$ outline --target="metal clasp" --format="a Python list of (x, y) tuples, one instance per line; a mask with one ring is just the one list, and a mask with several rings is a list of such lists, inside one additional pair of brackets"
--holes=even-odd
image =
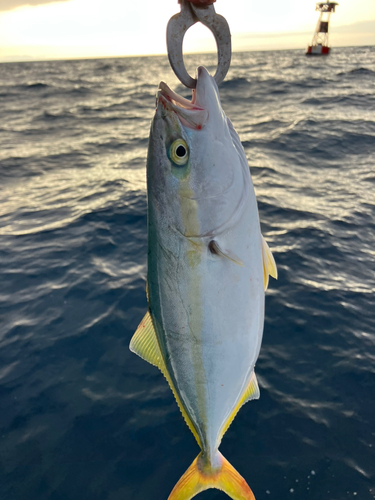
[(196, 88), (197, 80), (190, 77), (184, 65), (182, 49), (184, 36), (187, 30), (197, 22), (200, 22), (210, 29), (214, 36), (217, 45), (218, 63), (214, 79), (218, 85), (223, 81), (230, 67), (231, 55), (231, 36), (229, 26), (225, 18), (216, 13), (213, 5), (204, 6), (200, 6), (193, 4), (187, 0), (179, 0), (181, 7), (181, 12), (173, 16), (169, 21), (167, 27), (167, 47), (170, 64), (175, 74), (184, 85), (189, 88)]

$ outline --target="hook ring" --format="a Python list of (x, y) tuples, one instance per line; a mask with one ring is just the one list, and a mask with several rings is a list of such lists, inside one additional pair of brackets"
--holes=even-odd
[(223, 81), (230, 67), (231, 55), (231, 36), (229, 26), (225, 18), (215, 12), (213, 4), (204, 7), (195, 5), (186, 0), (180, 0), (181, 6), (181, 12), (173, 16), (169, 21), (167, 27), (167, 47), (170, 64), (175, 74), (184, 85), (189, 88), (196, 88), (197, 80), (192, 78), (188, 73), (184, 65), (182, 48), (184, 35), (189, 28), (196, 23), (200, 22), (210, 29), (214, 36), (217, 45), (218, 63), (214, 79), (218, 85)]

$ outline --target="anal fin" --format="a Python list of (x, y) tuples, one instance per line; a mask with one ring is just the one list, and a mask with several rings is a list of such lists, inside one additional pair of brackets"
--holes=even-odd
[(161, 352), (155, 330), (153, 325), (151, 316), (148, 311), (137, 328), (137, 329), (132, 338), (129, 346), (130, 350), (146, 361), (155, 366), (157, 366), (163, 373), (163, 369), (166, 369)]

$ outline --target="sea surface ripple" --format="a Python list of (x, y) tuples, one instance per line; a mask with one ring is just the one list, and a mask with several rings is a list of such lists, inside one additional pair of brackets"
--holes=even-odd
[[(149, 131), (158, 83), (163, 80), (186, 97), (190, 97), (172, 73), (166, 56), (152, 57), (1, 64), (0, 81), (0, 283), (0, 482), (1, 500), (163, 500), (199, 451), (164, 379), (158, 371), (128, 351), (129, 340), (146, 310), (145, 291), (147, 239), (145, 166)], [(336, 48), (328, 58), (305, 58), (303, 51), (249, 52), (233, 54), (231, 69), (220, 90), (223, 107), (240, 135), (248, 158), (258, 200), (262, 229), (278, 263), (279, 279), (271, 282), (267, 294), (264, 339), (257, 368), (262, 398), (243, 407), (222, 441), (221, 451), (248, 481), (258, 499), (342, 500), (355, 497), (361, 500), (375, 499), (375, 331), (374, 308), (375, 273), (375, 47)], [(216, 55), (187, 56), (191, 73), (199, 64), (214, 70)], [(212, 489), (201, 496), (208, 500), (228, 498)]]

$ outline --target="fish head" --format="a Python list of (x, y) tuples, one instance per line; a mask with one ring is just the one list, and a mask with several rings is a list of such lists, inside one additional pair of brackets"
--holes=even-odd
[(187, 237), (211, 237), (225, 225), (235, 212), (244, 191), (244, 171), (241, 156), (233, 138), (234, 129), (229, 122), (221, 106), (218, 88), (214, 79), (203, 66), (197, 69), (197, 84), (190, 101), (173, 92), (164, 82), (160, 83), (157, 99), (157, 108), (151, 128), (148, 157), (148, 191), (149, 201), (158, 211), (160, 217)]

